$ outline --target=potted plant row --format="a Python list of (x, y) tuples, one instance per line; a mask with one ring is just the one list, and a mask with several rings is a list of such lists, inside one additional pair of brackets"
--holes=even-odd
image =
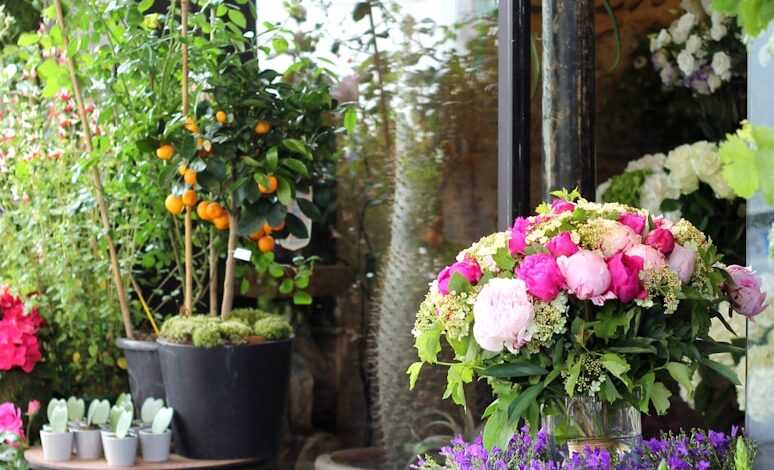
[(170, 408), (166, 408), (162, 399), (147, 398), (142, 406), (140, 420), (134, 421), (134, 407), (130, 394), (123, 394), (118, 397), (115, 405), (111, 407), (109, 401), (95, 399), (89, 404), (88, 413), (84, 413), (85, 401), (72, 396), (68, 400), (52, 399), (47, 408), (49, 424), (45, 426), (41, 432), (44, 460), (51, 462), (69, 461), (75, 452), (78, 460), (98, 460), (104, 452), (109, 467), (119, 467), (132, 466), (136, 462), (138, 443), (142, 443), (142, 453), (144, 462), (163, 462), (168, 460), (171, 446), (171, 433), (169, 429), (174, 411)]

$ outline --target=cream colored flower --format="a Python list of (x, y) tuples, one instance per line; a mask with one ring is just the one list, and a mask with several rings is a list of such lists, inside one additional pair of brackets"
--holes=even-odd
[(682, 194), (690, 194), (698, 189), (699, 180), (695, 172), (691, 163), (693, 151), (691, 145), (682, 145), (673, 150), (668, 154), (665, 166), (669, 171), (669, 178), (672, 186), (678, 188)]
[(712, 65), (713, 72), (719, 76), (724, 80), (730, 79), (731, 71), (731, 60), (729, 55), (724, 52), (721, 51), (714, 53), (711, 66)]

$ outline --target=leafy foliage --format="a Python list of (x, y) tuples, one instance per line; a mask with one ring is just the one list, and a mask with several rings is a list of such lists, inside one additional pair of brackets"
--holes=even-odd
[(735, 134), (727, 136), (727, 140), (720, 145), (720, 155), (724, 164), (723, 175), (730, 186), (741, 196), (749, 199), (755, 192), (760, 191), (766, 201), (770, 204), (774, 204), (774, 130), (761, 126), (744, 123), (742, 128)]
[(770, 0), (714, 0), (711, 5), (715, 11), (733, 16), (737, 16), (737, 20), (743, 31), (747, 35), (751, 37), (755, 37), (765, 30), (774, 19), (774, 1)]

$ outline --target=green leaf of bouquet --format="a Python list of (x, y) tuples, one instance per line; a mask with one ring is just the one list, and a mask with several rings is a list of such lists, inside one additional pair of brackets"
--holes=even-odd
[(603, 366), (615, 376), (625, 383), (629, 384), (629, 378), (625, 375), (630, 369), (630, 365), (626, 360), (617, 354), (610, 352), (603, 354), (600, 360)]
[(724, 364), (720, 363), (704, 357), (700, 358), (701, 363), (710, 368), (736, 385), (741, 385), (739, 379), (734, 371), (729, 367)]
[(411, 364), (407, 370), (407, 374), (409, 375), (410, 390), (413, 390), (422, 368), (423, 362), (415, 362)]
[(613, 403), (622, 398), (615, 385), (611, 379), (606, 376), (606, 380), (602, 381), (600, 388), (599, 394), (600, 398), (608, 402), (609, 403)]
[(756, 156), (759, 178), (759, 188), (766, 202), (771, 205), (774, 204), (774, 177), (770, 176), (774, 174), (774, 148), (768, 148), (764, 149), (760, 148)]
[(594, 333), (598, 338), (609, 339), (617, 336), (616, 333), (619, 328), (623, 328), (623, 333), (627, 334), (631, 320), (635, 312), (635, 309), (630, 309), (622, 314), (617, 311), (614, 303), (608, 303), (599, 314), (593, 328)]
[(743, 436), (739, 436), (735, 444), (735, 453), (734, 460), (735, 470), (750, 470), (752, 467), (752, 459), (746, 442)]
[(652, 392), (653, 387), (655, 382), (655, 372), (649, 372), (642, 376), (639, 381), (638, 384), (640, 388), (640, 403), (639, 407), (641, 412), (646, 413), (648, 412), (649, 404), (651, 398)]
[(465, 293), (470, 291), (472, 287), (468, 279), (459, 273), (454, 272), (449, 283), (449, 290), (458, 293)]
[(543, 390), (543, 383), (532, 385), (527, 388), (517, 395), (508, 408), (509, 421), (516, 423), (524, 414), (530, 404), (534, 402)]
[(580, 373), (583, 361), (583, 355), (576, 360), (571, 368), (570, 367), (570, 372), (565, 383), (565, 391), (570, 398), (574, 396), (575, 389)]
[(501, 378), (510, 378), (527, 377), (537, 375), (544, 375), (548, 373), (546, 369), (530, 362), (523, 361), (525, 362), (514, 362), (496, 365), (485, 369), (478, 374), (485, 376)]
[(514, 269), (516, 262), (513, 258), (508, 249), (503, 247), (503, 248), (498, 249), (493, 258), (497, 266), (501, 269), (507, 271), (511, 271)]
[(502, 409), (498, 408), (488, 418), (484, 427), (483, 434), (483, 443), (485, 447), (490, 450), (495, 447), (504, 448), (512, 436), (515, 429), (511, 429), (508, 425), (508, 414), (507, 409)]
[(659, 415), (663, 415), (669, 408), (670, 404), (669, 399), (672, 395), (670, 391), (668, 390), (664, 384), (660, 382), (655, 382), (652, 388), (651, 396), (651, 400), (656, 411)]
[(693, 370), (686, 364), (679, 362), (668, 362), (665, 367), (672, 377), (692, 395), (694, 388), (692, 380)]
[(415, 341), (415, 346), (421, 361), (433, 364), (437, 362), (437, 356), (441, 350), (440, 337), (442, 330), (442, 326), (440, 323), (436, 323), (432, 328), (422, 331), (417, 337)]
[(724, 165), (722, 171), (723, 177), (736, 194), (744, 198), (750, 198), (758, 189), (759, 185), (758, 170), (756, 166), (756, 157), (754, 152), (750, 149), (745, 141), (737, 135), (732, 135), (722, 144), (719, 150), (720, 158)]

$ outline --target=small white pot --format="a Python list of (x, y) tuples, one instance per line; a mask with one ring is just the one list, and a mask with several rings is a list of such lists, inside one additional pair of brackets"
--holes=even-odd
[(128, 435), (124, 438), (119, 438), (113, 433), (102, 432), (102, 440), (105, 456), (109, 467), (123, 467), (134, 466), (136, 462), (138, 442), (137, 435)]
[(101, 433), (99, 429), (81, 428), (77, 428), (72, 430), (73, 431), (76, 450), (76, 453), (79, 459), (84, 460), (95, 460), (101, 458), (102, 454), (102, 448)]
[(167, 430), (164, 434), (155, 434), (146, 429), (139, 432), (143, 461), (146, 462), (165, 462), (169, 459), (171, 440), (171, 431)]
[(44, 457), (45, 461), (55, 462), (66, 461), (71, 459), (73, 447), (73, 435), (70, 431), (61, 433), (40, 430), (40, 434)]

